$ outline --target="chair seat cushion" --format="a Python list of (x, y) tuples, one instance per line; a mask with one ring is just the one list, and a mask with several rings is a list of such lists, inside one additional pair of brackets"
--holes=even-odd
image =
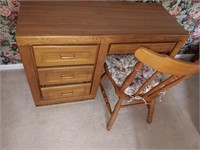
[[(114, 80), (118, 87), (121, 87), (125, 79), (133, 70), (135, 65), (138, 61), (137, 58), (130, 54), (131, 55), (125, 55), (119, 54), (121, 55), (111, 55), (107, 56), (106, 61), (106, 63), (108, 67), (108, 69), (111, 75), (113, 80)], [(131, 96), (133, 96), (137, 91), (140, 87), (155, 71), (155, 70), (145, 65), (144, 66), (137, 74), (134, 80), (129, 87), (126, 88), (124, 92), (128, 95)], [(159, 74), (141, 93), (139, 94), (143, 94), (147, 92), (153, 87), (157, 85), (163, 79), (161, 74)]]

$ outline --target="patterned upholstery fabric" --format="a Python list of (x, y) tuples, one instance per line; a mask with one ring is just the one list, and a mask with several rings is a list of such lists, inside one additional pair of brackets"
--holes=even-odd
[[(133, 70), (135, 65), (138, 61), (134, 56), (135, 55), (108, 55), (106, 59), (106, 63), (108, 67), (108, 69), (113, 79), (119, 88), (122, 85), (125, 79)], [(155, 71), (155, 70), (145, 65), (144, 66), (137, 74), (136, 77), (129, 87), (126, 88), (124, 92), (128, 95), (133, 96), (133, 95), (139, 88)], [(145, 93), (149, 91), (152, 87), (156, 86), (161, 80), (162, 82), (163, 77), (159, 74), (141, 93)]]

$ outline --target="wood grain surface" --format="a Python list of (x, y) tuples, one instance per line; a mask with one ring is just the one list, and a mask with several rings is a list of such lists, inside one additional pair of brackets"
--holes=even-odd
[(17, 36), (45, 36), (78, 35), (105, 35), (128, 34), (156, 34), (179, 35), (183, 35), (188, 34), (177, 22), (173, 17), (169, 15), (167, 11), (159, 4), (151, 4), (128, 2), (107, 2), (103, 1), (89, 2), (76, 2), (78, 1), (57, 2), (21, 2), (20, 10), (17, 28)]

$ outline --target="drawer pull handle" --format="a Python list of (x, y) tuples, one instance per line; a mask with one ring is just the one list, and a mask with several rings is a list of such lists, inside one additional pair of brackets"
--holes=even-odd
[(73, 94), (73, 92), (70, 92), (66, 93), (62, 93), (62, 96), (68, 96)]
[(74, 59), (75, 57), (73, 53), (73, 56), (68, 56), (60, 55), (60, 58), (63, 59)]
[(61, 75), (61, 78), (64, 79), (69, 79), (74, 78), (74, 75), (69, 75), (71, 76), (67, 75)]

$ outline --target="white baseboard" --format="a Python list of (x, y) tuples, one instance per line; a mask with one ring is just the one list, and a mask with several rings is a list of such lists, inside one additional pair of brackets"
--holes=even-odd
[(6, 65), (0, 65), (0, 71), (3, 70), (11, 70), (24, 69), (24, 68), (23, 64), (10, 64)]

